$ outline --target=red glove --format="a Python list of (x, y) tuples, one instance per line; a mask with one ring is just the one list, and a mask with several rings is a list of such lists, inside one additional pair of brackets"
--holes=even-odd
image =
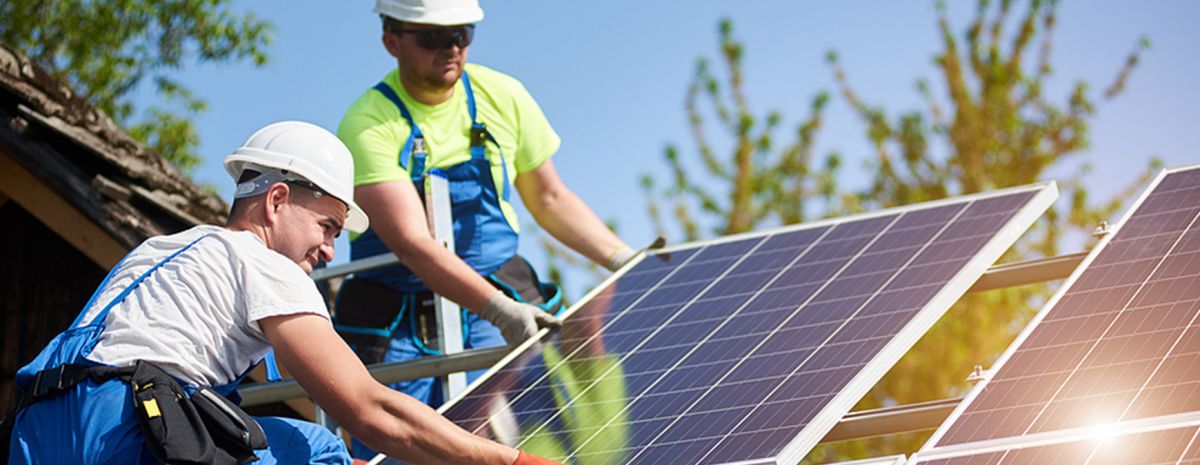
[(523, 451), (518, 451), (519, 454), (513, 465), (564, 465), (557, 462), (538, 456), (528, 454)]

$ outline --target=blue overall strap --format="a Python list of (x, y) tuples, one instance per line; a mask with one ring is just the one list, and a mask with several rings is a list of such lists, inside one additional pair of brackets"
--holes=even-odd
[(88, 309), (92, 308), (95, 301), (101, 293), (107, 286), (110, 280), (115, 274), (128, 257), (128, 255), (126, 255), (110, 270), (84, 306), (82, 310), (68, 328), (75, 328), (80, 324)]
[[(165, 264), (188, 249), (207, 236), (206, 233), (156, 264), (142, 274), (132, 282), (117, 296), (111, 301), (105, 307), (89, 324), (102, 323), (111, 309), (121, 302), (152, 273)], [(82, 319), (82, 314), (78, 319)]]
[(502, 199), (508, 202), (510, 193), (510, 187), (506, 160), (502, 148), (491, 133), (487, 131), (485, 125), (478, 121), (474, 96), (468, 73), (464, 70), (461, 78), (465, 89), (469, 114), (472, 122), (470, 148), (472, 160), (486, 160), (485, 143), (485, 138), (495, 144), (500, 155), (503, 177), (503, 184), (500, 188)]
[(277, 382), (282, 380), (282, 376), (280, 371), (274, 354), (274, 350), (272, 347), (265, 356), (264, 359), (266, 366), (266, 380), (271, 383)]
[[(398, 161), (401, 167), (409, 170), (411, 179), (415, 184), (423, 177), (427, 151), (425, 147), (423, 134), (409, 111), (400, 98), (388, 84), (381, 82), (376, 84), (373, 88), (382, 94), (396, 106), (410, 126), (410, 133), (400, 152)], [(408, 167), (406, 163), (409, 158), (413, 158), (412, 169)]]

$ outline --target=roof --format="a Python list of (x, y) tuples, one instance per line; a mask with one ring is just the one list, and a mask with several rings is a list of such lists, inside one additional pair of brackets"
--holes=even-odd
[(0, 152), (9, 156), (126, 248), (131, 248), (150, 236), (174, 232), (201, 223), (223, 224), (228, 208), (218, 196), (196, 185), (162, 156), (145, 148), (127, 134), (107, 115), (19, 52), (0, 45)]

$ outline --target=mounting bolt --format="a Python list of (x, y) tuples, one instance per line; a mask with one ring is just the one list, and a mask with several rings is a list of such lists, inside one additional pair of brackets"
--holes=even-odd
[(1099, 225), (1093, 230), (1092, 235), (1097, 238), (1102, 237), (1110, 233), (1111, 229), (1109, 223), (1105, 220), (1101, 220)]
[(9, 122), (9, 127), (14, 131), (19, 134), (24, 135), (29, 127), (28, 121), (24, 118), (19, 116), (14, 116)]
[(986, 375), (982, 365), (976, 364), (969, 375), (967, 376), (966, 381), (974, 383), (985, 379)]

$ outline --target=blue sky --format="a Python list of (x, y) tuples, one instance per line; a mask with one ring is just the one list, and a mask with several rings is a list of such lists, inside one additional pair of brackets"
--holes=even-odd
[[(501, 2), (484, 0), (485, 18), (470, 49), (470, 60), (501, 70), (523, 80), (564, 140), (554, 160), (563, 179), (603, 218), (615, 220), (623, 237), (633, 246), (649, 243), (653, 233), (637, 177), (646, 172), (665, 178), (663, 146), (675, 142), (689, 157), (694, 150), (684, 113), (684, 94), (698, 57), (716, 58), (718, 20), (728, 16), (745, 48), (745, 90), (755, 115), (778, 109), (784, 116), (782, 139), (808, 111), (809, 100), (821, 89), (835, 93), (817, 141), (818, 155), (837, 149), (846, 159), (844, 186), (863, 183), (862, 160), (871, 153), (861, 123), (837, 94), (830, 68), (824, 62), (825, 51), (836, 48), (859, 96), (893, 114), (922, 107), (913, 83), (922, 76), (937, 84), (931, 58), (939, 46), (932, 0), (828, 2), (772, 1), (636, 1), (578, 2), (531, 0)], [(1153, 155), (1174, 166), (1200, 162), (1200, 27), (1200, 1), (1123, 1), (1062, 1), (1052, 61), (1056, 69), (1045, 92), (1053, 102), (1063, 103), (1071, 84), (1080, 78), (1091, 82), (1098, 115), (1092, 126), (1092, 149), (1052, 172), (1050, 178), (1067, 176), (1088, 160), (1094, 171), (1086, 178), (1095, 196), (1106, 199), (1135, 179)], [(233, 189), (219, 162), (257, 128), (279, 119), (302, 119), (334, 130), (348, 104), (396, 65), (379, 44), (379, 27), (371, 2), (235, 1), (237, 11), (251, 10), (275, 23), (275, 35), (267, 66), (201, 64), (186, 68), (182, 81), (209, 102), (209, 110), (196, 120), (202, 141), (200, 153), (205, 160), (194, 177), (217, 187), (227, 200)], [(1124, 95), (1110, 102), (1098, 97), (1143, 34), (1152, 41)], [(976, 2), (947, 0), (956, 32), (961, 31)], [(521, 250), (541, 267), (541, 251), (526, 233)], [(349, 250), (342, 240), (335, 263), (345, 260)]]

